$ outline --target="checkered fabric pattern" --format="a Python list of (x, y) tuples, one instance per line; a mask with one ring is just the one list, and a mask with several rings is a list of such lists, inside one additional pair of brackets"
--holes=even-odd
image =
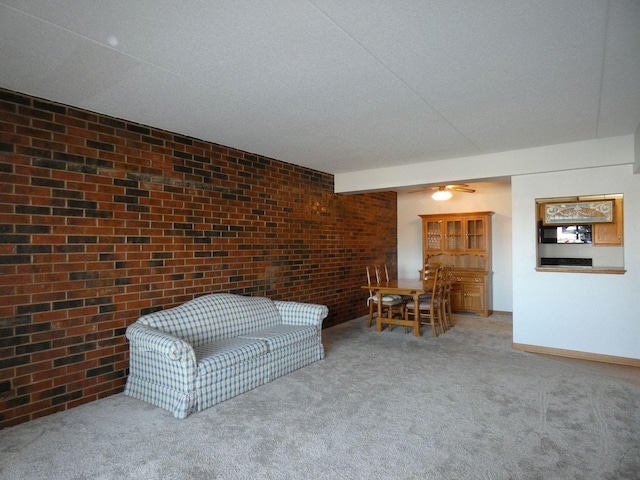
[(135, 323), (127, 328), (126, 335), (130, 343), (130, 357), (129, 374), (125, 388), (125, 394), (148, 402), (170, 411), (178, 418), (186, 418), (195, 403), (196, 395), (196, 386), (195, 382), (197, 367), (196, 358), (192, 347), (186, 342), (167, 333), (156, 330), (140, 323)]
[(264, 329), (257, 330), (245, 335), (241, 338), (262, 340), (268, 348), (269, 352), (288, 347), (296, 343), (311, 339), (317, 339), (316, 328), (311, 326), (287, 325), (282, 325), (278, 325)]
[[(264, 341), (269, 349), (267, 360), (269, 367), (269, 381), (291, 372), (308, 364), (324, 358), (324, 350), (322, 344), (319, 340), (316, 327), (312, 326), (288, 325), (283, 324), (253, 332), (245, 337)], [(305, 304), (297, 304), (301, 306)]]
[(310, 339), (290, 345), (287, 349), (279, 349), (269, 353), (268, 366), (269, 364), (269, 382), (279, 377), (292, 372), (309, 364), (315, 362), (324, 358), (324, 350), (322, 344), (315, 339)]
[(217, 370), (207, 375), (199, 376), (197, 380), (197, 386), (198, 396), (194, 411), (201, 411), (214, 405), (269, 382), (269, 368), (266, 355), (263, 355), (242, 363), (235, 364), (227, 368), (221, 370)]
[(318, 336), (321, 341), (322, 321), (328, 314), (328, 308), (324, 305), (294, 302), (280, 301), (274, 301), (274, 304), (278, 310), (282, 319), (282, 324), (303, 325), (315, 326)]
[(201, 296), (179, 306), (169, 309), (152, 313), (142, 317), (138, 321), (144, 324), (176, 336), (185, 340), (192, 345), (196, 346), (223, 338), (235, 337), (249, 332), (258, 328), (262, 328), (281, 323), (280, 313), (271, 300), (265, 297), (247, 297), (231, 294), (222, 293)]
[(197, 298), (178, 307), (144, 316), (128, 327), (126, 335), (130, 342), (130, 372), (124, 393), (171, 411), (176, 418), (186, 418), (191, 412), (202, 410), (324, 357), (321, 335), (322, 322), (328, 313), (327, 306), (293, 302), (275, 301), (262, 297), (246, 297), (229, 294), (211, 294)]
[(245, 362), (251, 359), (268, 353), (267, 345), (263, 342), (247, 338), (238, 337), (219, 340), (206, 344), (200, 345), (194, 349), (198, 365), (198, 375), (205, 375), (218, 370), (222, 370), (236, 364)]

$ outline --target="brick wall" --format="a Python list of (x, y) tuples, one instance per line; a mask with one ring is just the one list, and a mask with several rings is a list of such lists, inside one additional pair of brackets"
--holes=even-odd
[(364, 292), (358, 287), (365, 281), (364, 264), (384, 260), (396, 271), (396, 196), (390, 193), (345, 196), (334, 194), (332, 175), (188, 137), (0, 89), (0, 394), (0, 427), (16, 424), (123, 391), (128, 365), (128, 347), (123, 331), (140, 315), (176, 305), (208, 292), (226, 292), (324, 304), (331, 310), (324, 327), (350, 320), (366, 313)]

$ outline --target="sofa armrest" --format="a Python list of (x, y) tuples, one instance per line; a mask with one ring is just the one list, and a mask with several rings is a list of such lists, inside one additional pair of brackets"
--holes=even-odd
[(173, 361), (190, 361), (194, 366), (196, 362), (194, 350), (190, 344), (183, 340), (170, 334), (139, 323), (133, 323), (126, 329), (126, 336), (132, 345), (139, 350), (153, 352)]
[(273, 301), (280, 313), (283, 324), (315, 326), (319, 331), (322, 329), (322, 323), (328, 314), (328, 308), (324, 305), (284, 301)]

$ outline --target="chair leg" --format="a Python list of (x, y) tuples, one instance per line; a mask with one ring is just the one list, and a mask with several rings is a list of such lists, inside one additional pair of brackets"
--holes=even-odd
[(448, 329), (450, 329), (453, 327), (453, 323), (451, 315), (450, 306), (447, 302), (444, 306), (443, 311), (444, 309), (444, 315), (446, 316)]
[[(405, 321), (409, 322), (409, 308), (405, 305), (403, 309), (404, 316), (403, 314), (403, 316)], [(405, 326), (405, 334), (408, 333), (408, 328), (409, 327)]]
[(373, 317), (374, 303), (375, 302), (371, 301), (369, 303), (369, 312), (367, 326), (369, 329), (372, 325)]
[(438, 335), (436, 325), (436, 319), (437, 315), (436, 311), (433, 311), (436, 309), (431, 309), (429, 313), (431, 326), (432, 328), (432, 333), (434, 337), (438, 337)]
[(449, 329), (449, 327), (446, 316), (446, 312), (444, 307), (444, 303), (441, 303), (438, 307), (438, 311), (439, 321), (441, 328), (441, 332), (444, 333)]
[[(408, 309), (405, 303), (401, 307), (401, 318), (405, 320), (406, 321), (408, 321)], [(408, 332), (408, 326), (405, 325), (404, 328), (404, 333), (407, 334)]]

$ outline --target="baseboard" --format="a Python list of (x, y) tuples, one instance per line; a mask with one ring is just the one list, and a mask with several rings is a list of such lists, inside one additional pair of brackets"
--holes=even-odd
[(539, 346), (516, 343), (512, 343), (513, 349), (524, 351), (531, 353), (535, 353), (559, 356), (605, 363), (609, 363), (636, 367), (640, 367), (640, 359), (629, 358), (585, 352)]

